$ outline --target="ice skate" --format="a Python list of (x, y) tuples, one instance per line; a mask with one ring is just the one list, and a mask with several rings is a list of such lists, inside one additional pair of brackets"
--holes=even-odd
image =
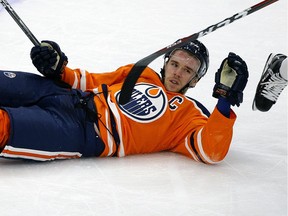
[(257, 86), (256, 92), (253, 103), (252, 108), (254, 110), (258, 110), (264, 112), (265, 112), (269, 111), (271, 107), (275, 104), (279, 96), (283, 90), (287, 85), (287, 80), (282, 77), (280, 73), (279, 69), (284, 59), (287, 58), (285, 55), (279, 54), (273, 54), (271, 53), (268, 58), (266, 63), (260, 80)]

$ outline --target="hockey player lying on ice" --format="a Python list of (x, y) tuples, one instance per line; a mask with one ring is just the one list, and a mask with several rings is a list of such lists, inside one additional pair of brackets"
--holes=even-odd
[(160, 76), (149, 67), (144, 70), (135, 87), (130, 101), (123, 105), (118, 104), (121, 87), (132, 66), (128, 65), (121, 67), (112, 73), (90, 73), (84, 70), (66, 68), (67, 58), (56, 43), (51, 41), (42, 41), (41, 45), (33, 47), (31, 51), (31, 58), (34, 65), (43, 76), (29, 73), (10, 71), (0, 71), (0, 149), (2, 157), (11, 158), (19, 158), (43, 161), (57, 159), (88, 157), (122, 156), (165, 151), (177, 152), (197, 161), (209, 164), (216, 163), (224, 159), (229, 149), (232, 137), (233, 125), (236, 119), (236, 115), (229, 107), (235, 105), (239, 106), (243, 98), (243, 91), (246, 85), (248, 77), (248, 72), (246, 64), (238, 55), (231, 53), (223, 61), (215, 77), (215, 85), (213, 89), (213, 96), (219, 99), (211, 115), (200, 103), (184, 95), (188, 88), (194, 87), (207, 71), (209, 63), (209, 56), (208, 51), (202, 43), (196, 40), (165, 55), (165, 62)]

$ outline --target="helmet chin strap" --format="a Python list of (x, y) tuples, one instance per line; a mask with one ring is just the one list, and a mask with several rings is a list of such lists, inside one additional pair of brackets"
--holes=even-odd
[(190, 80), (179, 92), (180, 93), (185, 94), (189, 88), (194, 88), (194, 86), (190, 86), (190, 84), (195, 78), (199, 80), (198, 78), (198, 74), (195, 74)]

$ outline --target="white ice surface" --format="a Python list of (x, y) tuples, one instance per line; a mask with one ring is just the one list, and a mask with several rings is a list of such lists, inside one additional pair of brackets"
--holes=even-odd
[[(48, 215), (59, 216), (125, 215), (210, 216), (287, 216), (287, 88), (280, 96), (276, 104), (266, 113), (252, 111), (251, 107), (256, 87), (266, 60), (270, 52), (287, 53), (287, 0), (280, 0), (270, 6), (206, 36), (201, 39), (210, 50), (210, 67), (208, 73), (194, 89), (190, 90), (188, 94), (204, 103), (211, 112), (217, 101), (211, 97), (214, 80), (214, 73), (230, 50), (245, 58), (251, 75), (244, 95), (244, 101), (239, 108), (233, 108), (238, 115), (231, 147), (225, 160), (219, 165), (209, 166), (195, 162), (183, 156), (171, 153), (159, 153), (148, 155), (138, 155), (121, 158), (96, 158), (39, 163), (0, 159), (0, 215), (7, 216), (44, 216)], [(10, 2), (16, 12), (39, 40), (47, 39), (56, 41), (69, 58), (69, 66), (73, 68), (80, 67), (94, 72), (111, 71), (125, 64), (132, 63), (172, 43), (177, 39), (190, 35), (220, 21), (257, 3), (257, 0), (203, 0), (199, 1), (185, 0), (118, 0), (68, 0), (15, 0)], [(0, 69), (28, 71), (37, 73), (30, 60), (29, 55), (32, 44), (5, 10), (0, 7)], [(162, 57), (149, 65), (157, 71), (162, 65)]]

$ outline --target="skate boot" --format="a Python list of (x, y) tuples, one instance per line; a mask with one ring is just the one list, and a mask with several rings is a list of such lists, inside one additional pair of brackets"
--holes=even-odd
[(287, 85), (287, 80), (282, 77), (279, 71), (280, 65), (281, 67), (282, 62), (287, 56), (280, 54), (275, 54), (271, 53), (268, 58), (265, 65), (261, 78), (257, 86), (256, 92), (253, 103), (252, 108), (254, 110), (258, 110), (264, 112), (265, 112), (269, 111), (273, 104), (275, 104), (279, 96), (283, 90)]

